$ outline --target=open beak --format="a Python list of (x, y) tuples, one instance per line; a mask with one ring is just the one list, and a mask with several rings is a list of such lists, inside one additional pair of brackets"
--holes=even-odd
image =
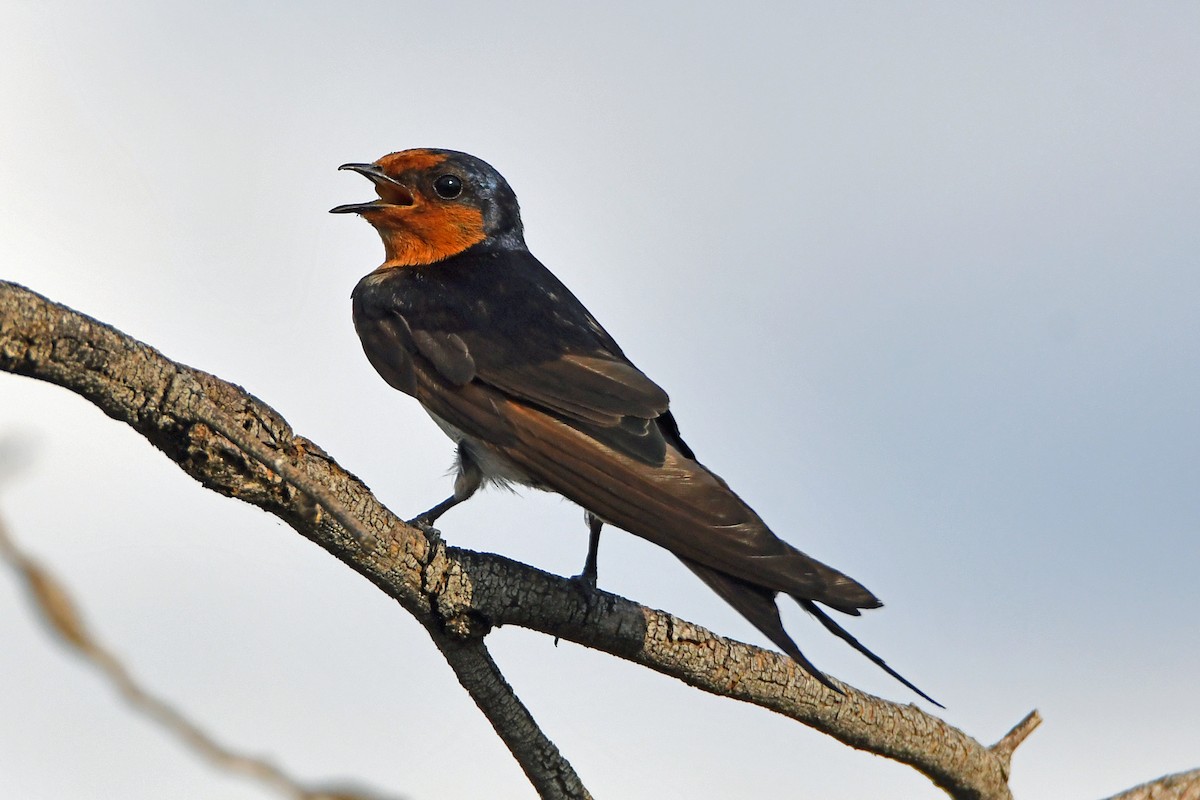
[(338, 170), (349, 170), (364, 175), (374, 183), (379, 198), (370, 202), (346, 204), (330, 209), (330, 213), (360, 213), (377, 210), (391, 206), (411, 206), (415, 204), (415, 199), (411, 190), (386, 173), (377, 164), (348, 163), (339, 166)]

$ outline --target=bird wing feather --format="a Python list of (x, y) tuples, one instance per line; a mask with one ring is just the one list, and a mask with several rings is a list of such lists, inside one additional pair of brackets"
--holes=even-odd
[(496, 451), (532, 477), (610, 523), (653, 542), (688, 561), (738, 578), (762, 588), (822, 602), (852, 614), (859, 608), (879, 606), (879, 601), (857, 582), (793, 548), (772, 533), (755, 513), (718, 477), (668, 443), (664, 445), (665, 455), (661, 463), (652, 464), (614, 448), (583, 424), (514, 398), (479, 380), (453, 390), (437, 372), (416, 361), (417, 397), (430, 411)]
[[(558, 280), (530, 256), (506, 264), (508, 271), (486, 286), (454, 284), (498, 275), (497, 265), (463, 264), (462, 269), (440, 268), (436, 278), (398, 272), (392, 282), (362, 283), (355, 294), (355, 322), (370, 360), (390, 384), (416, 397), (427, 410), (509, 461), (541, 485), (553, 489), (608, 522), (662, 546), (683, 559), (763, 588), (821, 602), (851, 614), (880, 602), (856, 581), (809, 557), (775, 536), (755, 513), (719, 478), (693, 459), (668, 412), (668, 395), (629, 361), (608, 334)], [(475, 306), (464, 306), (463, 297), (474, 297)]]

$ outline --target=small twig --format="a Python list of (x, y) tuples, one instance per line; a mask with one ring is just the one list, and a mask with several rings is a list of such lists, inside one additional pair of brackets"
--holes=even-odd
[(1010, 763), (1014, 751), (1043, 721), (1039, 712), (1035, 709), (1030, 712), (996, 743), (989, 749), (1001, 760), (1006, 778), (1010, 773)]

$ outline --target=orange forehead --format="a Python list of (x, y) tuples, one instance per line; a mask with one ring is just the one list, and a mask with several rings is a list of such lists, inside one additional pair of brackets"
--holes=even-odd
[(425, 149), (412, 149), (389, 154), (377, 160), (376, 164), (381, 167), (390, 175), (398, 175), (411, 170), (428, 170), (441, 164), (447, 160), (448, 155)]

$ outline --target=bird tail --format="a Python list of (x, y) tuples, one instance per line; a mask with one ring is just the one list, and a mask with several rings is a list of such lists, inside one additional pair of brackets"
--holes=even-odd
[[(777, 592), (710, 568), (688, 559), (680, 558), (685, 565), (803, 669), (823, 685), (840, 694), (846, 693), (807, 658), (784, 629), (776, 601)], [(811, 599), (793, 596), (800, 606), (811, 614), (829, 631), (844, 641), (919, 696), (940, 708), (944, 707), (892, 668), (880, 657), (866, 647), (834, 620)], [(820, 601), (849, 614), (859, 615), (859, 608), (874, 608), (883, 605), (872, 594), (855, 581), (829, 568), (825, 568), (848, 583), (837, 582), (837, 586), (846, 588), (844, 592), (836, 592), (827, 600)]]
[(687, 559), (681, 558), (682, 562), (713, 590), (821, 684), (840, 694), (845, 694), (844, 690), (836, 685), (807, 659), (784, 629), (775, 600), (776, 592), (758, 586)]
[(798, 597), (794, 597), (798, 604), (815, 617), (827, 630), (843, 640), (894, 678), (914, 692), (937, 707), (944, 708), (944, 706), (935, 700), (893, 669), (879, 656), (866, 647), (828, 615), (814, 601)]
[(789, 544), (780, 541), (787, 549), (788, 568), (785, 574), (789, 576), (800, 576), (802, 585), (794, 587), (781, 580), (773, 587), (800, 600), (815, 601), (849, 615), (859, 616), (862, 609), (875, 609), (884, 605), (878, 598), (858, 581), (800, 551)]

